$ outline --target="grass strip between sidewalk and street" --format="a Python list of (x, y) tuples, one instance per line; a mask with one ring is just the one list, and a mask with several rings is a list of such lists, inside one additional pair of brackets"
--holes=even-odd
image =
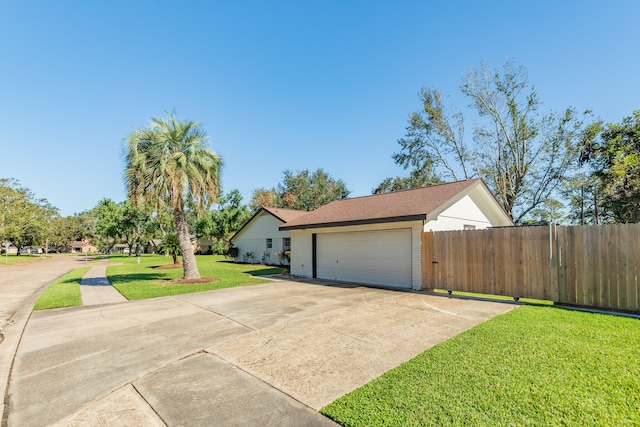
[(283, 268), (260, 265), (238, 264), (228, 261), (222, 256), (202, 255), (196, 257), (200, 276), (215, 279), (212, 282), (195, 284), (174, 284), (162, 283), (172, 279), (180, 279), (183, 275), (183, 268), (161, 269), (156, 267), (173, 263), (171, 258), (159, 255), (142, 255), (138, 264), (136, 256), (110, 256), (110, 263), (122, 263), (122, 265), (111, 265), (107, 267), (107, 276), (114, 287), (129, 300), (150, 298), (211, 290), (262, 283), (268, 281), (255, 276), (281, 273)]
[(88, 272), (91, 267), (82, 267), (74, 270), (70, 272), (58, 279), (46, 289), (36, 302), (33, 310), (41, 310), (66, 307), (78, 306), (82, 305), (80, 289), (80, 283), (84, 275)]
[(563, 309), (557, 307), (528, 305), (494, 318), (432, 348), (322, 409), (322, 413), (344, 426), (390, 426), (547, 425), (587, 426), (640, 425), (640, 319)]

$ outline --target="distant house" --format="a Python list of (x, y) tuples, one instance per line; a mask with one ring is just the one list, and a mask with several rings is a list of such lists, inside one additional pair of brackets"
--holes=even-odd
[(72, 242), (69, 247), (71, 253), (90, 253), (97, 252), (98, 250), (96, 246), (92, 244), (85, 245), (82, 241), (75, 241), (77, 242)]
[(10, 255), (16, 255), (18, 252), (18, 247), (12, 244), (10, 244), (7, 249), (6, 245), (2, 245), (0, 249), (2, 249), (2, 253), (7, 253)]
[(158, 252), (158, 248), (162, 242), (162, 240), (160, 239), (152, 239), (147, 242), (144, 251), (146, 253), (152, 254), (156, 254), (160, 252)]
[(128, 253), (129, 247), (127, 244), (119, 243), (118, 244), (114, 244), (111, 250), (111, 253), (125, 253), (125, 250), (127, 251), (126, 253)]
[(290, 210), (288, 209), (263, 207), (258, 210), (230, 240), (234, 247), (238, 249), (238, 255), (234, 260), (238, 262), (262, 262), (268, 264), (289, 264), (282, 256), (283, 252), (289, 253), (291, 249), (291, 233), (287, 230), (279, 230), (280, 226), (308, 213), (307, 211)]
[(217, 242), (215, 239), (202, 236), (197, 239), (197, 243), (195, 249), (196, 252), (198, 252), (202, 254), (209, 254), (209, 253), (212, 249), (212, 248)]
[(421, 234), (425, 231), (480, 229), (495, 226), (512, 226), (513, 222), (480, 178), (408, 190), (335, 201), (280, 225), (280, 232), (291, 232), (291, 273), (303, 277), (329, 279), (402, 288), (420, 289), (422, 265), (421, 246)]

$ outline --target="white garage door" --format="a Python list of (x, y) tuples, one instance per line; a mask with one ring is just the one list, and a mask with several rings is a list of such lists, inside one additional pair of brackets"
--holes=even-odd
[(411, 288), (411, 229), (395, 229), (391, 230), (359, 232), (317, 234), (316, 241), (316, 272), (318, 278), (340, 280), (405, 288)]

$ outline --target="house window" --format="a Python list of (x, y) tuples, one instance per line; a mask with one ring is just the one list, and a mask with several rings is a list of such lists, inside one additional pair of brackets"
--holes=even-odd
[(474, 225), (463, 224), (465, 225), (463, 226), (464, 230), (475, 230), (476, 228), (476, 226)]
[(267, 238), (266, 241), (266, 249), (272, 249), (272, 240), (271, 238)]
[(290, 238), (286, 237), (288, 238), (283, 238), (283, 251), (290, 251), (291, 249), (291, 242)]

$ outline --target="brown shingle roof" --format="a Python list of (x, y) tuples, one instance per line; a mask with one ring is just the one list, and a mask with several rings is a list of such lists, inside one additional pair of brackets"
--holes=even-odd
[(288, 222), (279, 228), (285, 230), (343, 225), (350, 225), (396, 221), (425, 220), (428, 214), (445, 204), (461, 192), (477, 185), (483, 185), (481, 179), (468, 180), (419, 188), (415, 189), (335, 201)]

